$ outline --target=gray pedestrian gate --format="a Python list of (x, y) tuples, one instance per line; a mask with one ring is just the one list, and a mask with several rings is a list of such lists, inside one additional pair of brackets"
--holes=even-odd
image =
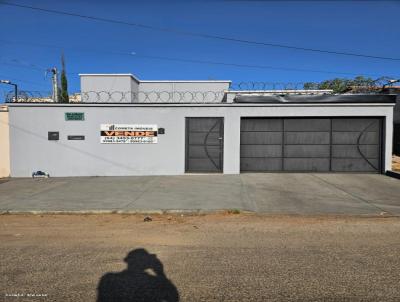
[(240, 163), (241, 171), (291, 171), (314, 172), (381, 172), (382, 152), (382, 119), (378, 118), (333, 118), (241, 118), (241, 146)]
[(223, 118), (217, 117), (192, 117), (186, 119), (186, 172), (222, 172), (223, 168), (223, 137), (224, 127)]

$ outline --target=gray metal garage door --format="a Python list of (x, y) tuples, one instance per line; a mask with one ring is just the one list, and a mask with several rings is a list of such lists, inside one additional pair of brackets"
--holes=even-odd
[(222, 172), (223, 166), (223, 118), (215, 117), (196, 117), (194, 118), (186, 118), (186, 172)]
[(377, 118), (241, 118), (241, 171), (307, 171), (326, 172), (330, 171), (339, 172), (381, 172), (381, 119)]

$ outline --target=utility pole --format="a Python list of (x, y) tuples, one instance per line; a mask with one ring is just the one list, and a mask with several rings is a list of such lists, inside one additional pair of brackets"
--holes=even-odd
[(10, 82), (12, 81), (6, 80), (0, 80), (0, 83), (4, 84), (13, 85), (14, 87), (14, 102), (18, 102), (18, 91), (17, 84)]
[(58, 72), (56, 67), (54, 67), (49, 70), (52, 72), (52, 82), (53, 92), (52, 97), (54, 102), (58, 103), (59, 102), (58, 97), (59, 97), (58, 90)]

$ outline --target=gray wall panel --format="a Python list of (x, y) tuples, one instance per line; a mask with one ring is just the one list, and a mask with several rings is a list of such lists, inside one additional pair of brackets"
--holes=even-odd
[[(205, 151), (204, 146), (188, 146), (189, 150), (188, 151), (189, 158), (203, 158), (207, 157), (207, 155)], [(220, 147), (218, 146), (207, 146), (207, 150), (210, 157), (218, 159), (220, 154)]]
[(325, 172), (329, 171), (329, 158), (327, 159), (311, 158), (285, 158), (284, 163), (284, 170), (287, 171), (294, 171)]
[(285, 132), (285, 144), (330, 144), (330, 132)]
[(283, 126), (282, 119), (277, 119), (259, 118), (247, 119), (243, 118), (241, 124), (241, 131), (281, 131), (283, 130)]
[(219, 145), (220, 143), (219, 137), (220, 138), (221, 137), (219, 133), (213, 132), (209, 133), (209, 134), (206, 132), (191, 132), (191, 134), (188, 139), (189, 139), (189, 144), (199, 144), (203, 145), (206, 138), (207, 138), (207, 145)]
[[(203, 159), (205, 158), (201, 159), (188, 159), (187, 164), (190, 169), (188, 172), (218, 172), (221, 170), (216, 167), (213, 164), (209, 159)], [(218, 162), (218, 159), (216, 158), (215, 157), (214, 161)]]
[(314, 118), (310, 119), (298, 119), (292, 118), (290, 119), (285, 119), (284, 122), (284, 127), (285, 131), (313, 131), (311, 132), (318, 131), (330, 131), (330, 120), (325, 118), (323, 119)]
[(258, 172), (267, 171), (281, 171), (282, 169), (282, 159), (278, 158), (242, 158), (240, 164), (241, 171), (256, 171), (254, 172), (260, 171)]
[(241, 157), (248, 157), (252, 158), (263, 157), (282, 157), (282, 145), (241, 145)]
[(372, 119), (356, 118), (358, 119), (350, 118), (338, 118), (332, 120), (332, 130), (335, 131), (362, 131), (366, 129), (366, 127), (368, 131), (378, 131), (379, 129), (379, 121), (376, 119)]
[(367, 163), (364, 159), (332, 159), (332, 171), (337, 172), (374, 172), (376, 171), (375, 167), (379, 167), (379, 160), (377, 159), (367, 159), (372, 163), (373, 167)]
[[(359, 151), (356, 145), (333, 145), (332, 148), (332, 156), (335, 158), (362, 158), (362, 156)], [(379, 158), (379, 146), (377, 145), (360, 145), (360, 149), (363, 155), (367, 158)]]
[(330, 146), (328, 145), (285, 145), (284, 150), (285, 157), (322, 157), (329, 158), (330, 156)]
[(332, 132), (332, 143), (335, 144), (357, 144), (358, 139), (360, 136), (359, 143), (362, 144), (379, 144), (379, 136), (380, 138), (379, 132), (365, 132), (361, 134), (360, 132), (347, 132), (341, 131), (343, 132)]
[(254, 145), (259, 144), (282, 144), (282, 133), (280, 132), (241, 132), (241, 144), (250, 144)]
[[(208, 131), (219, 133), (219, 129), (217, 126), (215, 118), (200, 118), (202, 119), (193, 118), (192, 120), (191, 118), (188, 128), (188, 130), (192, 132), (210, 132)], [(215, 126), (214, 127), (214, 128), (211, 127)]]

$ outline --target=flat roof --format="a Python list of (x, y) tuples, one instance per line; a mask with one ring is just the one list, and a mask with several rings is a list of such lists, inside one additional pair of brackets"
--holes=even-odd
[(183, 83), (187, 83), (185, 82), (192, 83), (190, 82), (199, 83), (211, 83), (209, 82), (216, 83), (230, 83), (233, 81), (227, 80), (142, 80), (139, 82), (150, 83), (171, 83), (171, 82), (176, 83), (174, 82)]
[(122, 74), (103, 74), (97, 73), (99, 74), (81, 74), (81, 73), (77, 75), (82, 76), (128, 76), (132, 78), (138, 82), (140, 82), (140, 80), (134, 75), (130, 73), (124, 74), (120, 73)]
[(79, 76), (128, 76), (140, 83), (193, 83), (232, 83), (232, 81), (228, 80), (141, 80), (139, 79), (134, 75), (130, 73), (126, 73), (128, 74), (79, 74)]

